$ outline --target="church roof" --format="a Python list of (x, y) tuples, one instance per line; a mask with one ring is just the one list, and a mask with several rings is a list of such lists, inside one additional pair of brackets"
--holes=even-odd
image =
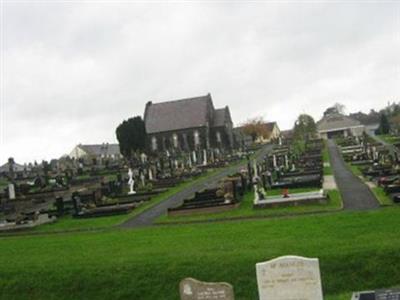
[(201, 127), (206, 126), (209, 121), (209, 116), (208, 112), (214, 110), (211, 95), (197, 97), (158, 103), (149, 102), (146, 106), (144, 119), (147, 134), (183, 129)]
[(215, 127), (221, 127), (225, 126), (226, 123), (228, 123), (232, 122), (230, 114), (229, 108), (227, 105), (225, 108), (217, 109), (214, 110), (214, 113), (213, 118), (214, 118), (212, 126)]

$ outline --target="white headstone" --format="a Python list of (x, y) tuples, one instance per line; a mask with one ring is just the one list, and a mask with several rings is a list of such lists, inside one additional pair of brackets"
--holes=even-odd
[(153, 176), (151, 166), (148, 170), (148, 172), (149, 180), (153, 180)]
[(206, 149), (203, 149), (203, 165), (207, 165), (207, 153)]
[(254, 176), (256, 176), (257, 178), (258, 175), (257, 162), (254, 158), (253, 163), (253, 168)]
[(274, 153), (273, 158), (273, 165), (274, 169), (277, 167), (277, 163), (276, 156)]
[(8, 185), (9, 199), (12, 200), (16, 198), (15, 192), (15, 188), (13, 183), (9, 183)]
[(320, 276), (319, 263), (318, 258), (308, 258), (296, 256), (283, 256), (272, 260), (256, 264), (257, 281), (260, 300), (323, 300), (322, 288)]
[(193, 159), (193, 163), (196, 164), (197, 162), (196, 151), (193, 151), (192, 153)]

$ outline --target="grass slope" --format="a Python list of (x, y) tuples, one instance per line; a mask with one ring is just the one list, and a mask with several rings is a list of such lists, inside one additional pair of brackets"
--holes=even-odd
[(297, 255), (319, 258), (325, 299), (329, 300), (350, 299), (351, 291), (390, 287), (400, 285), (400, 234), (396, 229), (400, 224), (400, 209), (392, 207), (366, 212), (344, 212), (325, 215), (240, 222), (233, 222), (184, 226), (164, 226), (134, 230), (115, 230), (107, 232), (97, 232), (4, 238), (0, 239), (1, 254), (0, 259), (0, 294), (2, 299), (164, 299), (178, 299), (178, 284), (181, 279), (189, 276), (208, 281), (226, 281), (233, 284), (237, 300), (258, 299), (255, 269), (255, 263), (284, 255)]

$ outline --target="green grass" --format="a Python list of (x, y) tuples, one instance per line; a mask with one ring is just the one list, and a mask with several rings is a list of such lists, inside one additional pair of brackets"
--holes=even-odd
[(330, 162), (330, 158), (328, 149), (327, 145), (327, 141), (324, 140), (324, 145), (322, 153), (323, 158), (323, 162), (325, 163), (329, 163)]
[[(239, 207), (235, 209), (226, 212), (202, 214), (201, 213), (185, 216), (170, 216), (164, 215), (157, 219), (156, 223), (165, 223), (188, 222), (198, 221), (217, 220), (248, 218), (266, 217), (291, 215), (292, 214), (300, 214), (324, 211), (332, 211), (342, 209), (342, 200), (339, 193), (335, 190), (328, 191), (330, 198), (327, 204), (309, 204), (287, 207), (279, 207), (260, 209), (253, 209), (254, 194), (251, 192), (246, 193)], [(300, 192), (307, 192), (316, 189), (301, 188), (297, 189), (289, 189), (289, 193)], [(281, 190), (276, 190), (274, 194), (280, 194)], [(268, 191), (266, 196), (271, 195)]]
[(394, 144), (400, 142), (400, 138), (399, 136), (395, 136), (388, 134), (384, 135), (378, 135), (379, 137), (380, 138), (386, 142), (390, 144)]
[(207, 281), (225, 281), (233, 284), (236, 300), (258, 300), (255, 267), (256, 263), (284, 255), (296, 255), (319, 258), (325, 300), (349, 300), (352, 291), (392, 287), (400, 284), (400, 242), (398, 227), (400, 223), (400, 209), (393, 207), (377, 210), (360, 212), (346, 212), (289, 218), (177, 226), (162, 226), (133, 230), (116, 230), (105, 232), (92, 232), (4, 238), (0, 238), (0, 294), (2, 299), (109, 299), (174, 300), (179, 299), (178, 290), (179, 281), (188, 276)]
[(360, 177), (360, 176), (363, 177), (363, 175), (360, 169), (357, 165), (352, 165), (351, 163), (347, 163), (346, 162), (347, 166), (350, 170), (355, 176)]
[(333, 175), (333, 171), (331, 166), (324, 166), (323, 169), (323, 175)]
[(88, 230), (105, 228), (118, 225), (152, 207), (165, 200), (169, 197), (176, 193), (193, 184), (200, 182), (205, 179), (216, 174), (221, 171), (217, 169), (204, 174), (197, 178), (189, 180), (174, 187), (169, 189), (165, 192), (153, 197), (150, 201), (146, 202), (139, 207), (135, 209), (129, 214), (112, 216), (95, 218), (80, 219), (76, 219), (70, 216), (66, 216), (59, 219), (55, 223), (42, 225), (33, 229), (34, 231), (41, 232), (63, 231)]
[(0, 189), (1, 191), (8, 187), (8, 185), (9, 183), (7, 179), (0, 179)]
[(371, 189), (371, 190), (380, 204), (385, 206), (389, 205), (393, 205), (394, 204), (392, 200), (385, 192), (382, 187), (375, 187)]

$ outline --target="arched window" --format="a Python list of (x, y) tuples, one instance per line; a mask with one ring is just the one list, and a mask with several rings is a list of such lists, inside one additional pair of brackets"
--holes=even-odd
[(155, 151), (157, 150), (157, 139), (154, 135), (151, 140), (152, 146), (152, 150)]
[(176, 133), (174, 133), (172, 137), (173, 139), (173, 144), (174, 148), (178, 148), (178, 137)]
[(221, 143), (221, 134), (218, 130), (216, 133), (216, 137), (217, 143)]
[(196, 131), (194, 131), (194, 142), (195, 146), (198, 146), (200, 143), (200, 138), (199, 133), (196, 129)]

